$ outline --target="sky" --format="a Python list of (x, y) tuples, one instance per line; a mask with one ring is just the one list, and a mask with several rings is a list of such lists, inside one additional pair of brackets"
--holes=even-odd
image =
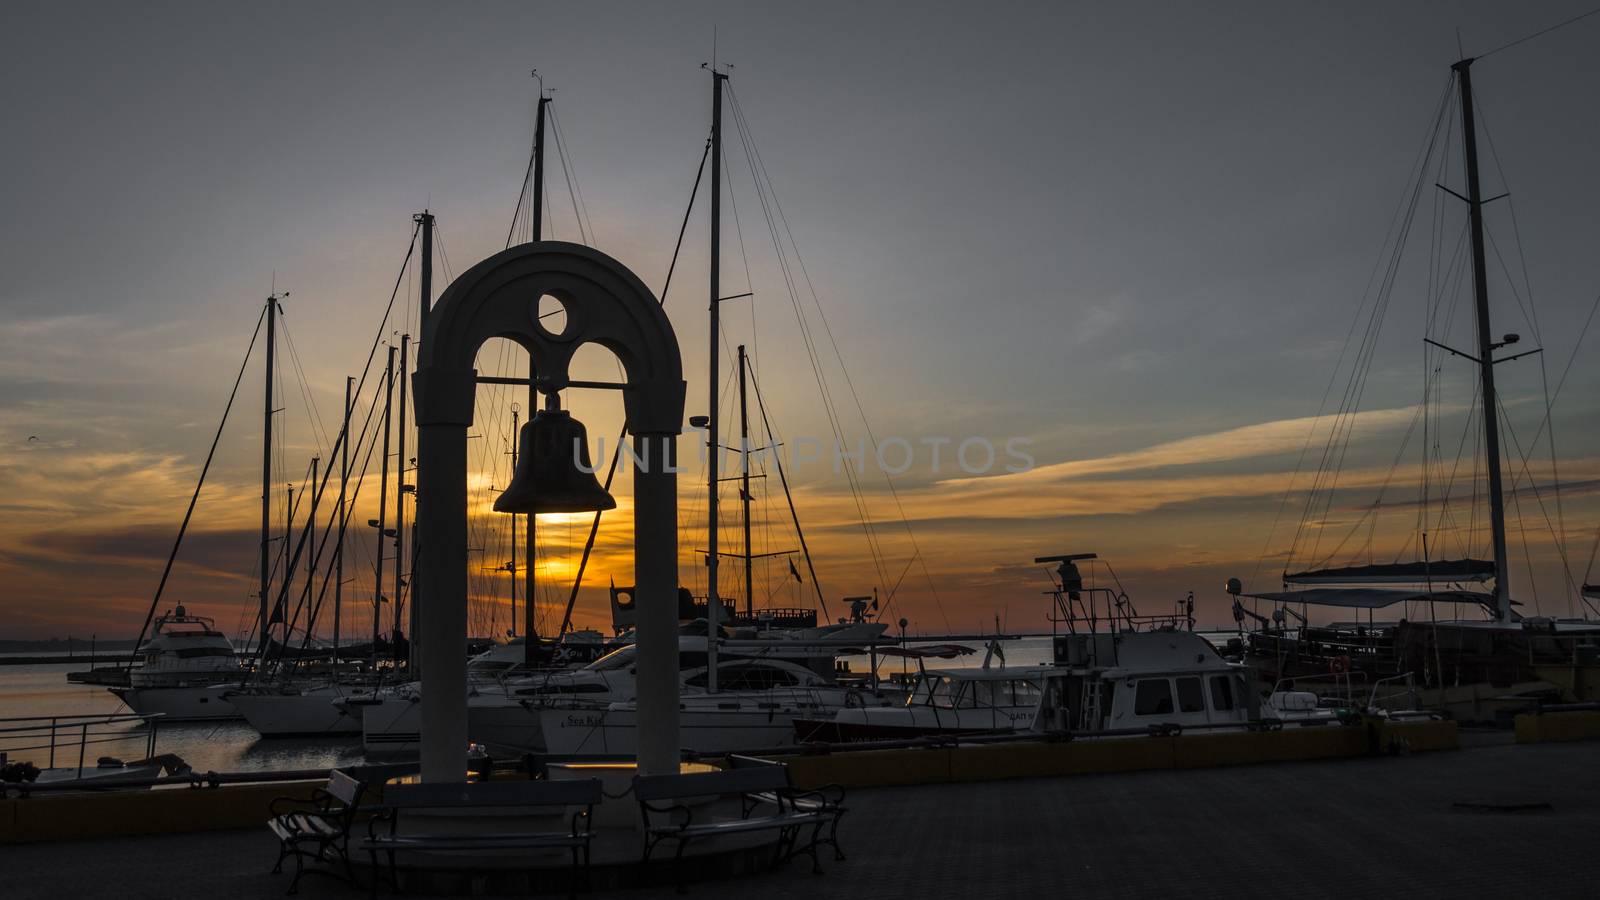
[[(1387, 272), (1392, 230), (1460, 48), (1477, 55), (1586, 11), (1582, 3), (1233, 4), (580, 4), (19, 4), (0, 10), (0, 181), (7, 206), (0, 233), (0, 638), (137, 632), (267, 295), (285, 294), (274, 485), (304, 487), (308, 462), (337, 430), (344, 376), (361, 374), (373, 341), (416, 330), (417, 260), (402, 268), (419, 210), (439, 216), (438, 284), (505, 246), (529, 154), (537, 69), (552, 95), (564, 158), (550, 160), (547, 237), (593, 243), (661, 292), (710, 122), (709, 60), (731, 66), (732, 93), (771, 190), (759, 193), (730, 99), (723, 246), (725, 302), (723, 375), (745, 343), (774, 429), (786, 443), (902, 439), (919, 453), (902, 474), (848, 477), (824, 459), (785, 472), (827, 603), (875, 591), (916, 633), (1049, 630), (1041, 555), (1097, 551), (1142, 611), (1167, 611), (1193, 590), (1203, 624), (1229, 622), (1226, 577), (1271, 591), (1287, 560), (1336, 564), (1413, 557), (1425, 529), (1442, 555), (1486, 554), (1483, 505), (1471, 472), (1472, 369), (1424, 352), (1423, 336), (1471, 346), (1470, 294), (1429, 284), (1456, 247), (1463, 212), (1427, 178), (1381, 328), (1366, 342), (1373, 274)], [(1511, 193), (1489, 208), (1491, 321), (1543, 353), (1498, 368), (1511, 447), (1513, 588), (1528, 607), (1565, 615), (1594, 555), (1600, 474), (1600, 336), (1584, 329), (1600, 289), (1593, 97), (1600, 84), (1600, 16), (1494, 53), (1473, 66), (1488, 194)], [(248, 631), (259, 533), (262, 380), (259, 347), (244, 376), (165, 598)], [(483, 390), (474, 431), (474, 627), (505, 630), (507, 530), (486, 508), (508, 477), (510, 392)], [(707, 411), (707, 212), (703, 187), (665, 303), (683, 349), (692, 416)], [(575, 612), (578, 625), (607, 624), (605, 583), (631, 580), (628, 480), (621, 480)], [(540, 616), (558, 622), (587, 522), (541, 523)], [(355, 507), (344, 590), (358, 609), (372, 602), (377, 457)], [(681, 581), (703, 592), (704, 474), (691, 459), (680, 481)], [(787, 552), (798, 544), (773, 467), (760, 466), (752, 551)], [(814, 587), (774, 555), (757, 564), (756, 605), (811, 604)], [(1326, 513), (1303, 515), (1329, 429), (1351, 425)], [(615, 397), (573, 392), (566, 403), (610, 447), (622, 418)], [(949, 453), (970, 437), (1000, 446), (1000, 465), (978, 475), (950, 466)], [(1356, 416), (1334, 419), (1354, 358), (1365, 375)], [(724, 543), (741, 544), (736, 486), (723, 489)], [(520, 361), (488, 344), (479, 370), (512, 375)], [(1432, 504), (1450, 487), (1452, 518), (1418, 517), (1424, 483)], [(1005, 472), (1007, 440), (1033, 458), (1031, 472)], [(603, 379), (615, 364), (587, 350), (579, 369)], [(744, 596), (738, 565), (728, 564), (722, 592)], [(787, 246), (780, 260), (766, 222), (770, 211)], [(384, 351), (357, 408), (371, 405)], [(1438, 177), (1462, 191), (1459, 163)], [(949, 438), (939, 471), (927, 451)], [(1424, 409), (1424, 375), (1440, 366)]]

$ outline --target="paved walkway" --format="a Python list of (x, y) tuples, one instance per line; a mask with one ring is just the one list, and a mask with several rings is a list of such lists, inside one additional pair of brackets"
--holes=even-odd
[[(1593, 897), (1600, 895), (1600, 743), (1531, 746), (1499, 745), (1396, 759), (1371, 759), (855, 791), (841, 833), (849, 861), (827, 861), (825, 874), (813, 876), (804, 862), (761, 876), (691, 885), (688, 896), (781, 898), (1118, 897)], [(11, 900), (73, 898), (250, 900), (281, 897), (288, 877), (267, 875), (276, 847), (265, 830), (0, 847), (0, 894)], [(361, 896), (325, 880), (307, 879), (301, 894), (317, 899)], [(1456, 803), (1490, 805), (1549, 804), (1549, 809), (1529, 812), (1470, 811)], [(669, 888), (588, 896), (652, 900), (674, 896)]]

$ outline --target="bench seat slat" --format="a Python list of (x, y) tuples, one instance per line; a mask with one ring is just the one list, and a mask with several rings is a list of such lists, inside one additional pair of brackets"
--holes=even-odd
[(650, 828), (650, 833), (666, 836), (691, 837), (765, 830), (817, 823), (822, 817), (816, 813), (785, 813), (780, 815), (747, 819), (728, 819), (692, 824), (682, 828), (671, 826), (654, 826)]

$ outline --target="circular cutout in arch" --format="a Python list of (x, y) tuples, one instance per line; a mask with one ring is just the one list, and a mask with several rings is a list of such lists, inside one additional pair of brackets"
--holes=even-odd
[(570, 318), (565, 301), (553, 294), (545, 293), (539, 296), (533, 311), (534, 324), (540, 330), (552, 338), (566, 337), (570, 327)]

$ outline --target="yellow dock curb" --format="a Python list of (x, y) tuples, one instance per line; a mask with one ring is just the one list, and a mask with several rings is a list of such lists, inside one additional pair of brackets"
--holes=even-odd
[(313, 789), (324, 785), (325, 781), (299, 781), (195, 788), (173, 788), (0, 799), (0, 844), (162, 833), (174, 833), (263, 826), (269, 818), (268, 807), (273, 799), (284, 796), (308, 799)]
[(1514, 723), (1516, 742), (1520, 744), (1593, 740), (1600, 739), (1600, 711), (1564, 711), (1562, 712), (1526, 713), (1515, 716)]
[(848, 788), (945, 783), (1170, 769), (1187, 769), (1455, 749), (1460, 746), (1456, 723), (1442, 720), (1403, 722), (1372, 718), (1356, 724), (1260, 731), (1047, 742), (1025, 742), (916, 749), (852, 751), (783, 757), (797, 786), (810, 788), (835, 783)]

